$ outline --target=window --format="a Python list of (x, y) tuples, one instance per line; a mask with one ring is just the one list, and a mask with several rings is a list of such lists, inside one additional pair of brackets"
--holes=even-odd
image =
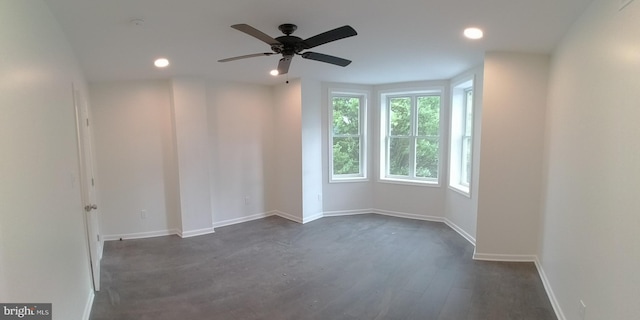
[(382, 95), (383, 107), (383, 113), (381, 119), (381, 136), (384, 142), (381, 146), (381, 179), (433, 184), (437, 184), (439, 175), (440, 141), (441, 90), (432, 90), (409, 93), (391, 93)]
[(469, 192), (472, 178), (473, 138), (474, 98), (473, 79), (471, 78), (460, 83), (452, 88), (451, 138), (450, 153), (451, 151), (450, 176), (449, 186), (453, 189), (469, 196)]
[(459, 183), (464, 186), (469, 187), (471, 179), (472, 151), (472, 138), (473, 116), (473, 88), (464, 89), (464, 101), (463, 103), (464, 107), (462, 123), (463, 128), (462, 128), (461, 159)]
[(330, 181), (354, 181), (366, 179), (366, 142), (365, 138), (366, 126), (366, 94), (356, 93), (343, 93), (332, 91), (330, 95), (330, 129), (329, 127), (331, 147), (329, 150), (330, 166), (331, 170)]

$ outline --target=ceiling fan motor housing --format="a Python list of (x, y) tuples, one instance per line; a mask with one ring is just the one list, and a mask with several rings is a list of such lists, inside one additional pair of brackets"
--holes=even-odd
[(286, 35), (290, 35), (291, 34), (297, 30), (297, 26), (294, 24), (283, 24), (279, 26), (278, 29)]
[(290, 35), (296, 30), (297, 30), (297, 26), (293, 24), (282, 24), (277, 28), (285, 34), (285, 36), (281, 36), (274, 39), (281, 43), (270, 47), (275, 53), (282, 54), (285, 56), (291, 56), (300, 53), (304, 48), (304, 44), (302, 39), (298, 37)]

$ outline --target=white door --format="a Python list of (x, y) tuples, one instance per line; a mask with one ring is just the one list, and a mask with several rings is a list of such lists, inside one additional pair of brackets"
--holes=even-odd
[(100, 234), (99, 219), (98, 215), (99, 211), (96, 198), (94, 173), (93, 168), (93, 160), (91, 132), (90, 126), (91, 124), (89, 115), (87, 102), (80, 92), (74, 86), (73, 90), (77, 127), (80, 167), (80, 174), (82, 193), (82, 198), (84, 206), (84, 213), (87, 232), (87, 236), (90, 253), (90, 260), (92, 271), (95, 292), (100, 290), (100, 261), (102, 254), (103, 240)]

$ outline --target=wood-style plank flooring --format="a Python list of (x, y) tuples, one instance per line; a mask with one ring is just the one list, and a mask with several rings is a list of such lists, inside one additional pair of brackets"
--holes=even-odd
[(214, 234), (184, 239), (175, 236), (107, 242), (102, 263), (102, 290), (96, 294), (91, 316), (92, 320), (115, 319), (121, 320), (240, 319), (320, 319), (324, 320), (355, 319), (513, 320), (520, 319), (543, 320), (556, 318), (535, 267), (532, 263), (485, 262), (472, 260), (473, 246), (443, 223), (410, 220), (370, 214), (344, 217), (328, 217), (303, 225), (277, 217), (268, 218), (216, 229)]

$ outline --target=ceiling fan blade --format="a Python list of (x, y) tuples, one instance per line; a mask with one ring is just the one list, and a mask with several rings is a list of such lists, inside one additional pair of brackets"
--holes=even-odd
[(277, 68), (278, 72), (279, 75), (288, 73), (288, 72), (293, 56), (285, 56), (279, 60), (279, 63)]
[(308, 49), (330, 42), (353, 36), (357, 35), (357, 32), (350, 26), (346, 25), (341, 27), (325, 32), (309, 38), (303, 41), (304, 49)]
[(303, 57), (303, 58), (328, 63), (340, 66), (345, 67), (351, 63), (353, 61), (345, 59), (329, 55), (313, 52), (306, 52), (300, 55)]
[(218, 62), (225, 62), (243, 59), (248, 58), (256, 57), (261, 56), (269, 56), (275, 54), (271, 52), (266, 52), (268, 53), (259, 53), (246, 55), (233, 57), (224, 59), (218, 60)]
[(256, 38), (270, 45), (282, 45), (279, 41), (260, 31), (247, 24), (238, 24), (230, 26), (233, 28)]

